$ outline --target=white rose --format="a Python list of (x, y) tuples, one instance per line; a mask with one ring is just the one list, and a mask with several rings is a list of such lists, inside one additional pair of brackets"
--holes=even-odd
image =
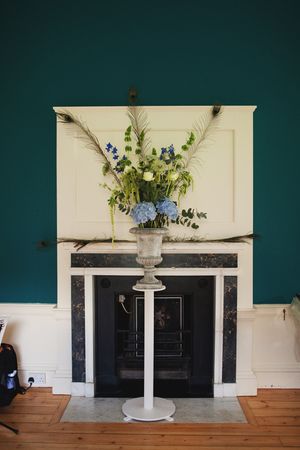
[(154, 178), (154, 174), (151, 172), (147, 171), (143, 173), (143, 179), (146, 181), (152, 181)]
[(170, 181), (176, 181), (178, 179), (179, 175), (177, 172), (171, 172), (170, 171), (169, 176)]

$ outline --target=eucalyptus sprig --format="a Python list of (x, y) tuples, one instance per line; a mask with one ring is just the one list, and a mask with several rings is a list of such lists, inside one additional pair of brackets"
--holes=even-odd
[(180, 214), (175, 221), (171, 221), (174, 223), (193, 228), (195, 230), (199, 229), (199, 224), (197, 223), (197, 219), (199, 220), (203, 219), (207, 219), (207, 214), (202, 212), (198, 212), (197, 210), (192, 208), (188, 208), (187, 210), (183, 209)]

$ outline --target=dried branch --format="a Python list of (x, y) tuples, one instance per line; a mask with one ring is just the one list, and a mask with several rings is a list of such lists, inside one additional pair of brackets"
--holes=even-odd
[(209, 243), (247, 243), (248, 240), (252, 240), (257, 239), (260, 237), (259, 235), (254, 233), (250, 233), (250, 234), (243, 235), (217, 239), (207, 239), (196, 237), (187, 238), (183, 238), (179, 237), (180, 238), (168, 237), (164, 238), (165, 243), (166, 242), (180, 242)]
[[(208, 239), (193, 237), (189, 238), (173, 237), (168, 237), (164, 238), (164, 242), (175, 242), (190, 243), (188, 242), (197, 243), (247, 243), (247, 241), (252, 240), (259, 238), (259, 235), (252, 233), (250, 234), (230, 237), (226, 238), (207, 240)], [(82, 239), (62, 238), (57, 240), (57, 244), (64, 243), (73, 243), (74, 247), (77, 251), (88, 245), (92, 244), (105, 243), (111, 243), (113, 239), (92, 239), (94, 240)], [(115, 239), (113, 243), (123, 243), (134, 242), (129, 240), (119, 240)]]

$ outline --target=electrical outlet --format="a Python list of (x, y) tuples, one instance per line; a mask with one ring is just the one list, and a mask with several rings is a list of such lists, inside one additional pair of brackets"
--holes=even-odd
[(39, 385), (46, 384), (46, 374), (44, 373), (29, 373), (28, 375), (29, 379), (31, 376), (34, 380), (34, 385)]

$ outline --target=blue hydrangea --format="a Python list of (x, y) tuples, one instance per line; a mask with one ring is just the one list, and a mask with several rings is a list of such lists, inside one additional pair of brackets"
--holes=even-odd
[(156, 209), (159, 214), (162, 214), (168, 216), (171, 220), (175, 220), (178, 216), (178, 210), (176, 204), (168, 198), (164, 198), (156, 203)]
[(134, 206), (134, 208), (132, 209), (130, 214), (136, 224), (140, 224), (145, 223), (149, 221), (153, 221), (156, 217), (157, 213), (154, 204), (151, 202), (141, 202)]

